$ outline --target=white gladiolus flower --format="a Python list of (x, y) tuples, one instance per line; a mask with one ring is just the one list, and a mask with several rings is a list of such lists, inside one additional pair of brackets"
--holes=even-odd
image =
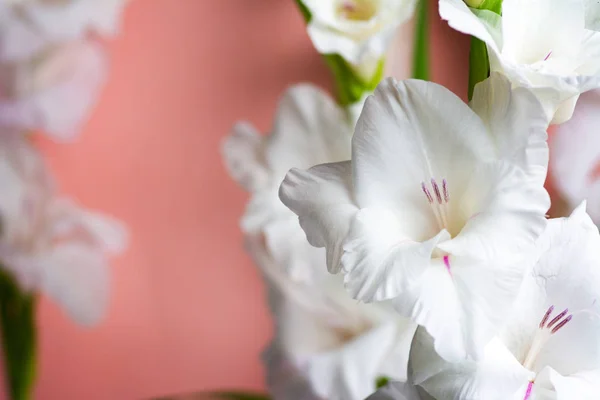
[(87, 118), (106, 79), (107, 61), (105, 52), (101, 45), (93, 41), (79, 41), (66, 43), (48, 48), (34, 58), (15, 62), (0, 64), (0, 83), (3, 87), (0, 96), (0, 126), (22, 130), (42, 130), (54, 139), (62, 141), (74, 138)]
[(4, 132), (0, 137), (0, 182), (4, 189), (0, 199), (0, 221), (2, 228), (0, 239), (0, 265), (10, 273), (25, 291), (42, 291), (59, 303), (77, 323), (93, 324), (101, 318), (108, 302), (109, 276), (106, 257), (110, 253), (120, 252), (126, 244), (126, 234), (121, 224), (110, 218), (80, 209), (66, 199), (55, 197), (52, 183), (38, 154), (21, 135)]
[(429, 82), (386, 79), (366, 102), (352, 141), (352, 160), (315, 166), (308, 170), (291, 169), (282, 184), (279, 196), (297, 215), (310, 243), (327, 249), (327, 264), (331, 273), (343, 272), (346, 288), (354, 298), (367, 302), (392, 300), (398, 312), (424, 326), (435, 339), (436, 350), (446, 359), (453, 360), (480, 356), (485, 345), (493, 336), (517, 293), (522, 277), (521, 254), (531, 249), (546, 225), (545, 213), (549, 205), (548, 195), (542, 185), (547, 168), (546, 119), (543, 109), (532, 93), (522, 89), (511, 91), (510, 83), (499, 74), (476, 87), (472, 109), (445, 88)]
[(600, 125), (600, 90), (584, 93), (579, 100), (572, 119), (556, 128), (550, 140), (551, 159), (550, 158), (553, 183), (568, 204), (569, 208), (574, 207), (582, 201), (587, 200), (589, 214), (596, 223), (600, 223), (600, 135), (598, 129)]
[(301, 0), (311, 14), (311, 20), (308, 26), (308, 33), (318, 51), (324, 54), (339, 54), (358, 71), (359, 75), (366, 79), (370, 79), (377, 65), (384, 56), (392, 40), (397, 27), (401, 24), (410, 19), (414, 11), (416, 0)]
[(308, 244), (295, 215), (281, 203), (277, 194), (279, 186), (288, 170), (293, 167), (307, 168), (318, 163), (337, 161), (349, 158), (352, 127), (345, 112), (324, 92), (312, 85), (297, 85), (289, 90), (280, 101), (271, 134), (265, 137), (260, 135), (253, 127), (245, 123), (237, 124), (223, 145), (223, 155), (231, 176), (253, 195), (242, 220), (242, 230), (247, 234), (263, 234), (272, 257), (281, 265), (285, 265), (290, 275), (297, 280), (312, 280), (315, 273), (323, 275), (325, 271), (315, 271), (314, 265), (321, 265), (324, 255), (321, 249), (316, 249)]
[(600, 86), (600, 33), (596, 31), (598, 27), (596, 15), (600, 9), (600, 2), (587, 0), (504, 0), (502, 4), (502, 17), (488, 10), (470, 10), (463, 0), (439, 0), (440, 14), (454, 29), (475, 36), (487, 44), (491, 71), (505, 74), (515, 86), (522, 86), (531, 89), (543, 103), (549, 117), (555, 123), (562, 123), (570, 118), (579, 95), (581, 93)]
[(425, 332), (417, 333), (411, 354), (411, 363), (414, 381), (436, 398), (443, 399), (529, 400), (540, 399), (570, 400), (575, 399), (597, 399), (600, 392), (600, 288), (600, 234), (582, 206), (576, 209), (570, 217), (550, 221), (547, 229), (538, 242), (540, 254), (537, 264), (526, 276), (520, 294), (513, 310), (505, 315), (505, 327), (487, 347), (484, 358), (478, 362), (470, 361), (454, 364), (449, 364), (437, 356), (431, 347), (431, 340)]
[(256, 237), (249, 237), (249, 248), (255, 260), (265, 274), (271, 289), (271, 304), (276, 326), (276, 337), (263, 356), (267, 370), (267, 380), (271, 395), (277, 399), (298, 399), (361, 400), (375, 391), (377, 379), (384, 376), (400, 380), (407, 379), (407, 367), (409, 350), (416, 328), (415, 324), (399, 316), (390, 306), (361, 304), (350, 298), (344, 289), (341, 277), (331, 276), (315, 285), (292, 281), (279, 265), (273, 261), (263, 243)]
[(128, 0), (5, 0), (0, 3), (0, 62), (24, 60), (33, 57), (47, 47), (65, 42), (69, 42), (86, 38), (90, 32), (102, 36), (112, 36), (117, 33), (120, 22), (120, 17)]

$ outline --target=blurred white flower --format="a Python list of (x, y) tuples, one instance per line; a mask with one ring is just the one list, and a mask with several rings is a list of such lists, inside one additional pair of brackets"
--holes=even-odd
[(572, 119), (565, 123), (556, 127), (551, 137), (550, 144), (551, 158), (551, 175), (554, 184), (571, 209), (582, 201), (587, 200), (589, 214), (596, 223), (600, 223), (600, 135), (598, 130), (600, 125), (600, 90), (584, 93), (579, 100)]
[(118, 31), (121, 15), (128, 0), (5, 0), (0, 3), (0, 62), (22, 60), (31, 58), (49, 46), (87, 38), (90, 33), (102, 36), (114, 36)]
[(77, 323), (93, 324), (103, 316), (108, 301), (109, 283), (109, 273), (107, 265), (107, 254), (121, 252), (127, 242), (125, 228), (116, 220), (78, 208), (69, 200), (55, 196), (53, 184), (39, 155), (22, 135), (4, 132), (0, 137), (0, 184), (4, 189), (0, 199), (0, 223), (2, 227), (0, 239), (0, 265), (12, 274), (25, 291), (42, 291), (59, 303)]
[(416, 324), (400, 317), (391, 306), (382, 304), (372, 305), (361, 304), (350, 298), (344, 289), (341, 277), (331, 276), (314, 284), (303, 283), (292, 281), (283, 271), (283, 266), (274, 262), (258, 236), (249, 237), (249, 249), (265, 275), (271, 290), (271, 305), (276, 327), (276, 336), (264, 355), (270, 393), (276, 399), (298, 399), (361, 400), (375, 391), (377, 378), (384, 377), (406, 381), (408, 356)]
[(73, 139), (81, 129), (97, 99), (100, 90), (105, 82), (108, 65), (105, 51), (99, 43), (92, 41), (75, 41), (48, 48), (33, 58), (9, 63), (0, 64), (0, 126), (22, 130), (42, 130), (54, 139), (63, 141)]
[(313, 280), (315, 272), (322, 275), (325, 271), (315, 271), (315, 265), (322, 265), (325, 256), (322, 250), (311, 247), (299, 226), (297, 216), (284, 206), (278, 198), (279, 185), (291, 167), (307, 168), (318, 163), (337, 161), (349, 158), (352, 127), (345, 112), (324, 92), (312, 85), (298, 85), (288, 90), (279, 104), (270, 136), (262, 136), (248, 123), (237, 124), (223, 146), (223, 157), (231, 176), (252, 195), (241, 223), (243, 231), (247, 234), (264, 234), (267, 246), (272, 257), (281, 265), (285, 265), (292, 277), (298, 280)]
[(584, 92), (600, 86), (600, 33), (595, 31), (598, 27), (595, 22), (600, 5), (597, 1), (583, 0), (504, 0), (502, 4), (502, 17), (488, 10), (469, 9), (463, 0), (439, 0), (440, 14), (454, 29), (475, 36), (487, 44), (491, 71), (504, 73), (515, 86), (522, 86), (531, 89), (543, 103), (549, 118), (555, 123), (562, 123), (570, 118), (579, 95)]
[(387, 51), (396, 30), (399, 25), (410, 19), (414, 11), (416, 0), (301, 0), (311, 14), (311, 18), (308, 28), (308, 33), (318, 51), (324, 54), (339, 54), (356, 69), (363, 78), (370, 79), (378, 64)]
[(408, 80), (400, 83), (387, 78), (366, 102), (352, 141), (352, 161), (318, 165), (308, 170), (291, 169), (282, 184), (279, 197), (297, 214), (311, 244), (327, 248), (329, 272), (344, 272), (346, 288), (354, 298), (367, 302), (392, 300), (398, 312), (424, 326), (435, 338), (437, 351), (447, 360), (477, 357), (491, 338), (517, 293), (522, 276), (521, 254), (531, 249), (545, 227), (549, 199), (543, 185), (547, 164), (546, 121), (543, 109), (532, 93), (522, 89), (511, 92), (510, 83), (499, 74), (476, 87), (472, 110), (448, 90), (430, 82)]
[(505, 326), (498, 336), (486, 347), (485, 356), (480, 362), (470, 361), (450, 365), (435, 354), (430, 337), (423, 331), (418, 332), (411, 353), (411, 365), (414, 381), (436, 398), (443, 399), (529, 400), (540, 399), (570, 400), (575, 399), (596, 399), (600, 390), (600, 287), (600, 235), (582, 205), (576, 209), (570, 217), (552, 220), (538, 242), (539, 259), (536, 265), (526, 276), (517, 301), (512, 311), (504, 314)]
[(427, 398), (419, 394), (417, 387), (409, 383), (405, 382), (392, 382), (389, 383), (367, 398), (367, 400), (426, 400)]

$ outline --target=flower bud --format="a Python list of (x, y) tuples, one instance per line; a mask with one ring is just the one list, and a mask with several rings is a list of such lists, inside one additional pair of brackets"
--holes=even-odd
[(489, 10), (499, 14), (501, 13), (502, 0), (464, 0), (467, 5), (472, 8)]

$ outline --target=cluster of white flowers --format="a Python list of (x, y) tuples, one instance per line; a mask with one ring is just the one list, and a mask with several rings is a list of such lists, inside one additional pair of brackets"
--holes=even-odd
[(93, 324), (101, 318), (107, 305), (109, 280), (106, 256), (121, 251), (126, 243), (126, 233), (121, 223), (111, 218), (84, 210), (59, 194), (41, 155), (32, 142), (30, 133), (41, 132), (57, 140), (71, 140), (80, 131), (106, 77), (107, 57), (102, 40), (117, 33), (120, 16), (126, 0), (9, 0), (0, 2), (0, 184), (4, 191), (0, 199), (0, 266), (27, 292), (43, 291), (54, 299), (77, 321), (84, 324)]
[[(247, 124), (237, 125), (224, 145), (224, 157), (232, 176), (253, 195), (242, 223), (249, 250), (268, 282), (271, 308), (276, 322), (276, 336), (265, 355), (270, 393), (277, 399), (374, 399), (557, 400), (600, 399), (600, 235), (582, 202), (569, 217), (547, 219), (550, 197), (544, 186), (550, 161), (547, 130), (550, 125), (570, 120), (581, 93), (600, 87), (599, 2), (584, 0), (504, 0), (501, 14), (470, 8), (461, 0), (439, 0), (440, 14), (454, 27), (487, 43), (491, 76), (477, 85), (469, 105), (443, 87), (426, 81), (384, 79), (366, 101), (356, 125), (326, 94), (308, 84), (290, 88), (279, 105), (271, 135), (263, 137)], [(312, 14), (308, 29), (318, 51), (338, 54), (355, 64), (363, 54), (383, 54), (388, 33), (408, 16), (394, 18), (388, 10), (412, 10), (414, 3), (405, 1), (302, 1)], [(598, 119), (584, 107), (593, 107), (598, 92), (583, 93), (573, 120), (560, 126), (552, 161), (564, 179), (571, 203), (597, 197), (599, 148), (570, 134), (571, 130), (595, 138), (595, 123), (585, 122), (586, 129), (576, 129), (580, 118)], [(375, 392), (383, 378), (394, 382)]]

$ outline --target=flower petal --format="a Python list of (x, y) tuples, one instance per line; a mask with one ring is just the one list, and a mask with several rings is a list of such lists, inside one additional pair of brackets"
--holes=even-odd
[(502, 45), (501, 17), (491, 11), (483, 10), (470, 10), (463, 0), (439, 0), (439, 12), (442, 19), (446, 20), (451, 27), (458, 31), (478, 38), (484, 42), (494, 51), (498, 52)]
[(447, 179), (451, 193), (462, 193), (467, 183), (470, 171), (478, 164), (495, 156), (492, 141), (485, 133), (485, 127), (478, 116), (456, 96), (446, 89), (434, 83), (412, 80), (397, 82), (389, 77), (380, 84), (372, 97), (368, 98), (358, 123), (353, 141), (353, 168), (356, 199), (361, 208), (379, 207), (395, 211), (401, 230), (414, 240), (426, 240), (438, 233), (441, 227), (437, 224), (427, 198), (422, 189), (422, 183), (429, 184), (431, 179)]
[(304, 171), (292, 168), (281, 185), (279, 195), (283, 203), (299, 216), (300, 223), (306, 234), (309, 242), (315, 247), (326, 247), (327, 253), (327, 265), (330, 272), (337, 273), (341, 267), (340, 263), (343, 241), (348, 233), (352, 219), (358, 209), (352, 198), (351, 167), (350, 161), (319, 165)]
[(521, 256), (522, 252), (533, 248), (535, 241), (544, 230), (546, 225), (545, 215), (550, 205), (548, 193), (539, 183), (531, 179), (523, 170), (506, 162), (496, 162), (486, 164), (473, 171), (471, 181), (459, 204), (465, 219), (469, 218), (467, 223), (458, 235), (450, 241), (441, 243), (437, 246), (444, 251), (457, 256), (473, 256), (482, 260), (505, 260), (513, 255)]
[(416, 387), (410, 383), (394, 382), (389, 383), (367, 398), (367, 400), (421, 400), (422, 398), (419, 394)]
[(508, 399), (517, 400), (522, 400), (523, 396), (515, 398), (515, 394), (535, 375), (521, 366), (513, 356), (498, 339), (494, 339), (486, 345), (484, 358), (480, 361), (465, 360), (451, 364), (443, 359), (434, 351), (433, 340), (424, 330), (418, 330), (413, 343), (413, 348), (411, 352), (411, 369), (413, 373), (413, 382), (422, 387), (436, 399), (452, 400), (475, 399), (504, 400)]
[(421, 243), (411, 240), (403, 235), (394, 213), (388, 210), (367, 208), (359, 211), (356, 215), (352, 224), (343, 248), (344, 252), (342, 260), (345, 284), (353, 298), (367, 302), (388, 300), (397, 297), (419, 281), (430, 262), (433, 250), (439, 242), (451, 238), (445, 229), (429, 240)]
[(444, 359), (455, 362), (467, 358), (478, 359), (482, 357), (484, 348), (500, 328), (518, 293), (522, 277), (521, 265), (481, 262), (463, 258), (450, 257), (446, 265), (439, 259), (433, 260), (431, 266), (423, 273), (419, 285), (411, 288), (394, 300), (395, 307), (402, 316), (409, 317), (425, 328), (434, 339), (436, 352)]
[(245, 189), (249, 191), (254, 191), (265, 186), (268, 181), (268, 172), (264, 160), (264, 140), (252, 125), (248, 123), (242, 122), (235, 125), (232, 129), (230, 134), (224, 141), (222, 147), (222, 152), (224, 161), (230, 175), (234, 179)]
[(544, 109), (534, 94), (525, 88), (512, 88), (511, 82), (504, 76), (498, 73), (493, 73), (489, 78), (475, 86), (473, 97), (470, 106), (481, 118), (487, 126), (488, 131), (496, 145), (499, 158), (510, 160), (515, 164), (532, 175), (541, 186), (544, 182), (547, 174), (549, 154), (546, 130), (548, 126), (548, 120)]
[(591, 400), (597, 398), (600, 391), (600, 369), (595, 369), (587, 371), (583, 371), (567, 376), (562, 376), (550, 367), (547, 369), (548, 379), (551, 383), (556, 393), (554, 399), (559, 400), (582, 399), (587, 399)]

